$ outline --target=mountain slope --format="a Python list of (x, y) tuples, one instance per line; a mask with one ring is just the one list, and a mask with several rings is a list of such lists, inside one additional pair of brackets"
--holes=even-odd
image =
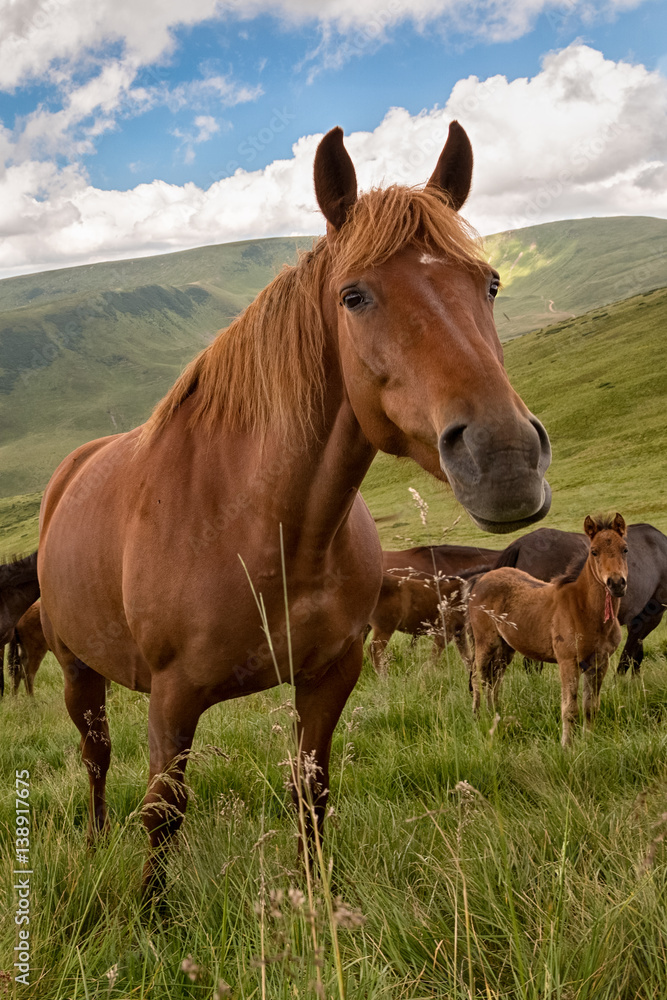
[[(512, 341), (505, 348), (506, 365), (513, 383), (528, 405), (546, 425), (553, 446), (553, 461), (548, 477), (553, 489), (553, 505), (546, 524), (565, 529), (580, 530), (585, 514), (600, 510), (620, 510), (629, 521), (648, 520), (667, 532), (667, 448), (667, 368), (662, 362), (667, 324), (667, 288), (641, 295)], [(435, 481), (412, 462), (378, 455), (361, 488), (376, 520), (385, 548), (403, 548), (417, 543), (450, 541), (500, 548), (515, 536), (491, 536), (477, 530), (447, 488)], [(0, 499), (0, 555), (33, 549), (37, 540), (37, 516), (40, 492)], [(423, 526), (407, 487), (415, 487), (430, 505), (427, 526)]]
[(667, 280), (667, 220), (642, 217), (620, 217), (616, 218), (576, 220), (549, 223), (493, 235), (484, 240), (490, 262), (500, 271), (503, 286), (496, 302), (496, 323), (501, 340), (505, 340), (549, 324), (666, 284)]
[(313, 240), (278, 239), (225, 245), (150, 258), (81, 267), (0, 281), (0, 497), (42, 489), (58, 462), (77, 445), (94, 437), (129, 429), (143, 421), (189, 360), (238, 314), (298, 251), (311, 245)]
[[(286, 261), (294, 261), (298, 250), (312, 245), (311, 238), (245, 241), (159, 256), (27, 275), (0, 281), (0, 496), (22, 495), (41, 490), (58, 462), (78, 444), (98, 436), (130, 428), (143, 421), (188, 361), (266, 285)], [(496, 317), (500, 335), (506, 339), (543, 324), (667, 282), (667, 222), (654, 219), (619, 218), (553, 223), (489, 237), (486, 248), (502, 275), (505, 287), (496, 303)]]

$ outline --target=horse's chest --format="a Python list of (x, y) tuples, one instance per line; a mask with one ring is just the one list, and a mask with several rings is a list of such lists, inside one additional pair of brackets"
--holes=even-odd
[(574, 624), (569, 628), (561, 621), (553, 631), (553, 643), (555, 654), (558, 659), (571, 655), (580, 661), (586, 661), (596, 655), (611, 655), (619, 645), (622, 635), (619, 622), (615, 618), (612, 622), (600, 623), (597, 629), (583, 629)]

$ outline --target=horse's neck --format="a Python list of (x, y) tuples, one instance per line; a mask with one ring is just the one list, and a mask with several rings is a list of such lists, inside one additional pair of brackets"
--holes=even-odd
[(593, 572), (589, 558), (585, 564), (577, 580), (573, 582), (572, 587), (577, 596), (579, 606), (588, 610), (592, 620), (597, 622), (598, 618), (601, 624), (604, 620), (606, 588), (597, 578)]
[(361, 484), (376, 452), (363, 433), (340, 383), (330, 385), (325, 402), (325, 415), (320, 425), (304, 444), (303, 449), (295, 448), (282, 486), (291, 515), (290, 522), (298, 545), (324, 549), (336, 534), (348, 516)]

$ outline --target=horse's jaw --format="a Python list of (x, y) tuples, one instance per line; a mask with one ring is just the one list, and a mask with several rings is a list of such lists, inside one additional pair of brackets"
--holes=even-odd
[(544, 518), (550, 509), (552, 499), (550, 486), (545, 480), (543, 484), (543, 502), (539, 509), (531, 515), (520, 519), (508, 521), (483, 518), (467, 508), (468, 513), (478, 528), (486, 532), (500, 534), (521, 530)]

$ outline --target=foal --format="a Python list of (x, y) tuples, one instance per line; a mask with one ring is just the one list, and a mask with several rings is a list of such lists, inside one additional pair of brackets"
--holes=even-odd
[(478, 713), (482, 684), (485, 689), (488, 707), (495, 710), (501, 680), (515, 650), (532, 659), (558, 663), (561, 677), (562, 745), (571, 743), (573, 725), (578, 717), (577, 696), (580, 673), (584, 673), (583, 706), (587, 724), (591, 725), (599, 707), (600, 688), (609, 664), (609, 658), (620, 643), (621, 631), (617, 618), (620, 601), (627, 588), (627, 558), (626, 525), (622, 516), (617, 512), (613, 518), (585, 517), (584, 530), (591, 542), (584, 564), (547, 584), (519, 570), (505, 567), (486, 573), (475, 585), (469, 603), (469, 614), (475, 642), (475, 664), (473, 672), (473, 711)]

